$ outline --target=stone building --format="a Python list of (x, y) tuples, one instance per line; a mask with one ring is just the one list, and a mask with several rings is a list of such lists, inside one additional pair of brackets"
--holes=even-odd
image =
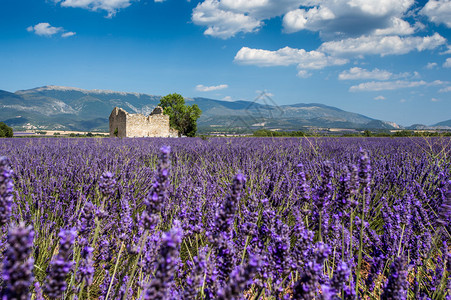
[(109, 119), (109, 127), (110, 137), (178, 137), (178, 132), (169, 126), (169, 116), (163, 114), (163, 108), (157, 106), (148, 117), (141, 114), (130, 114), (121, 108), (115, 107), (111, 113)]

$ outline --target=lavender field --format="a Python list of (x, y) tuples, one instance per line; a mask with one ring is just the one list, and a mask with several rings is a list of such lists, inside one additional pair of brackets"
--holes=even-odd
[(293, 138), (281, 139), (259, 138), (163, 139), (23, 139), (0, 139), (0, 192), (1, 258), (3, 262), (0, 292), (4, 299), (451, 299), (451, 138)]

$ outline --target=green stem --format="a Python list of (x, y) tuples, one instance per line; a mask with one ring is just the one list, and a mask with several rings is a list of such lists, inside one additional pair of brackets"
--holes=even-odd
[(246, 239), (245, 246), (243, 252), (241, 261), (240, 265), (243, 265), (247, 249), (247, 248), (250, 238), (249, 234)]
[(405, 224), (403, 224), (402, 232), (398, 248), (397, 256), (399, 257), (400, 256), (401, 248), (403, 237), (404, 232), (405, 228)]
[(140, 242), (140, 246), (139, 251), (137, 257), (137, 262), (133, 264), (132, 272), (131, 272), (129, 281), (128, 282), (126, 287), (126, 291), (123, 299), (127, 299), (129, 290), (132, 282), (133, 282), (137, 265), (138, 265), (143, 248), (149, 232), (150, 231), (146, 230), (144, 236), (140, 237), (143, 239)]
[(365, 201), (365, 194), (364, 192), (363, 198), (361, 218), (361, 224), (359, 242), (359, 243), (358, 264), (356, 277), (356, 281), (355, 292), (357, 296), (358, 294), (358, 290), (360, 277), (361, 269), (362, 258), (363, 246), (363, 241), (364, 225)]
[(110, 293), (114, 280), (114, 279), (117, 269), (124, 246), (124, 242), (122, 242), (119, 252), (117, 257), (116, 262), (114, 269), (113, 274), (111, 278), (108, 290), (106, 295), (105, 300), (108, 300), (108, 297)]
[[(78, 296), (78, 299), (82, 299), (82, 294), (85, 282), (84, 278), (81, 284)], [(88, 300), (89, 298), (89, 293), (88, 295)]]

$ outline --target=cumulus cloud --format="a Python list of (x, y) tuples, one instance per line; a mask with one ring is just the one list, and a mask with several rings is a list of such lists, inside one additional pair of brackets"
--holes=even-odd
[(444, 64), (443, 63), (443, 67), (447, 68), (451, 68), (451, 58), (447, 58)]
[(408, 81), (398, 80), (396, 81), (374, 81), (362, 83), (358, 85), (351, 86), (349, 90), (352, 92), (363, 91), (372, 91), (393, 90), (408, 88), (411, 88), (421, 86), (432, 85), (423, 80), (419, 81)]
[(436, 98), (431, 98), (431, 101), (434, 102), (439, 102), (440, 100)]
[(328, 8), (320, 6), (321, 7), (315, 7), (308, 10), (302, 9), (297, 9), (289, 12), (284, 16), (283, 21), (284, 27), (286, 32), (290, 33), (298, 31), (305, 29), (314, 30), (319, 30), (324, 23), (328, 20), (332, 20), (336, 18), (335, 14)]
[(127, 7), (131, 5), (132, 0), (56, 0), (56, 2), (61, 2), (61, 7), (67, 7), (80, 8), (87, 9), (92, 11), (103, 10), (108, 13), (107, 17), (111, 17), (115, 15), (119, 10)]
[(62, 35), (60, 36), (64, 38), (73, 36), (77, 33), (74, 32), (66, 32), (62, 34)]
[(356, 67), (351, 68), (351, 69), (341, 72), (338, 77), (339, 80), (356, 80), (367, 79), (386, 80), (390, 79), (393, 75), (392, 73), (384, 70), (380, 70), (376, 68), (375, 69), (371, 71), (357, 67)]
[(32, 32), (36, 34), (36, 35), (50, 37), (55, 35), (61, 33), (61, 37), (65, 38), (68, 37), (72, 36), (76, 34), (75, 32), (65, 32), (64, 28), (60, 27), (55, 27), (46, 22), (42, 22), (37, 24), (33, 26), (29, 26), (27, 29), (28, 32)]
[(323, 37), (328, 38), (340, 36), (357, 36), (375, 33), (379, 35), (397, 34), (406, 35), (412, 34), (415, 30), (410, 24), (402, 19), (405, 14), (414, 3), (414, 0), (318, 0), (314, 1), (304, 1), (303, 8), (298, 8), (287, 13), (283, 18), (283, 24), (286, 32), (295, 32), (301, 30), (319, 31)]
[(383, 96), (382, 95), (374, 97), (374, 100), (385, 100), (387, 99)]
[(37, 25), (33, 26), (29, 26), (27, 29), (28, 32), (33, 32), (38, 35), (43, 36), (51, 36), (61, 32), (65, 30), (61, 27), (54, 27), (49, 24), (50, 23), (44, 22), (42, 23), (38, 23)]
[(363, 36), (356, 38), (350, 38), (337, 41), (324, 42), (320, 47), (319, 50), (333, 55), (365, 55), (369, 54), (385, 56), (386, 55), (396, 55), (405, 54), (415, 50), (420, 51), (435, 49), (437, 47), (446, 43), (446, 39), (436, 32), (433, 36), (420, 37), (378, 36)]
[(302, 4), (303, 0), (205, 0), (197, 5), (192, 12), (192, 20), (195, 24), (208, 27), (203, 34), (225, 39), (235, 36), (238, 32), (247, 33), (258, 31), (263, 25), (263, 21), (274, 17), (282, 15)]
[(227, 84), (223, 84), (215, 86), (206, 86), (199, 84), (201, 85), (197, 85), (196, 88), (197, 91), (206, 92), (218, 90), (229, 88)]
[(389, 35), (410, 35), (414, 33), (415, 32), (415, 28), (410, 25), (410, 23), (397, 17), (393, 17), (390, 21), (390, 26), (389, 26), (385, 28), (376, 29), (374, 32), (375, 35), (380, 35), (384, 36)]
[(427, 16), (431, 21), (437, 24), (441, 24), (441, 23), (445, 24), (449, 28), (451, 28), (451, 0), (430, 0), (423, 8), (420, 13)]
[(427, 70), (428, 69), (433, 69), (437, 67), (438, 65), (437, 63), (433, 62), (429, 63), (426, 65)]
[(451, 86), (449, 86), (444, 88), (443, 88), (439, 90), (440, 93), (449, 92), (451, 92)]
[(299, 70), (297, 76), (301, 78), (307, 78), (311, 77), (312, 74), (306, 70), (301, 70), (303, 69)]
[(348, 60), (329, 56), (319, 51), (307, 51), (303, 49), (297, 49), (286, 47), (280, 49), (276, 51), (265, 50), (261, 49), (254, 49), (246, 47), (242, 47), (235, 56), (235, 62), (248, 65), (267, 66), (282, 66), (297, 65), (299, 69), (303, 70), (306, 69), (321, 69), (328, 66), (338, 65), (342, 65), (348, 62)]

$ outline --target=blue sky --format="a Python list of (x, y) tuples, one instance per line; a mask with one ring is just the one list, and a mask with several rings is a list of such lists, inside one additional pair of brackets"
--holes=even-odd
[(54, 85), (93, 89), (102, 89), (164, 95), (175, 92), (187, 97), (203, 97), (228, 100), (253, 100), (264, 90), (278, 105), (316, 102), (363, 114), (378, 119), (409, 125), (416, 123), (431, 124), (451, 118), (451, 0), (204, 0), (200, 1), (171, 0), (2, 0), (0, 12), (0, 89), (13, 91), (47, 85)]

